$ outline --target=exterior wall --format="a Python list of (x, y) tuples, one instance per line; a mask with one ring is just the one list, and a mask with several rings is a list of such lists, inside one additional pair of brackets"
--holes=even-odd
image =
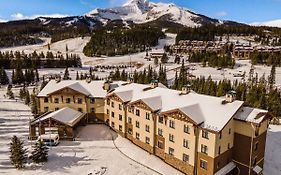
[[(133, 106), (133, 109), (135, 109), (131, 112), (127, 111), (127, 120), (128, 122), (130, 117), (131, 118), (132, 134), (132, 138), (136, 139), (136, 135), (138, 132), (139, 136), (139, 141), (146, 144), (146, 137), (149, 138), (149, 144), (148, 144), (152, 149), (154, 146), (154, 121), (152, 112), (148, 109), (144, 109), (145, 107), (144, 105), (142, 108), (140, 104), (137, 104)], [(147, 112), (149, 116), (149, 120), (147, 119), (146, 118), (146, 114)], [(145, 130), (147, 125), (149, 128), (149, 132)], [(136, 111), (139, 110), (139, 116), (136, 115)], [(139, 129), (136, 125), (137, 121), (139, 124)], [(153, 151), (154, 150), (149, 151), (152, 153)]]
[[(120, 135), (124, 136), (126, 132), (125, 127), (125, 109), (123, 104), (121, 100), (116, 97), (111, 97), (106, 100), (106, 113), (108, 116), (109, 114), (109, 124), (111, 127), (113, 129), (119, 133)], [(119, 109), (119, 105), (121, 105), (121, 109)], [(110, 113), (108, 114), (107, 113), (108, 111)], [(113, 115), (114, 112), (114, 117)], [(118, 117), (120, 116), (121, 118)], [(113, 125), (114, 122), (114, 127)]]
[[(254, 126), (255, 130), (253, 128), (250, 123), (248, 123), (241, 121), (237, 120), (236, 122), (235, 120), (235, 129), (236, 127), (234, 138), (234, 145), (233, 158), (237, 164), (241, 172), (241, 174), (249, 174), (249, 167), (252, 169), (254, 166), (258, 165), (261, 167), (263, 167), (266, 139), (268, 120), (263, 121), (260, 125), (261, 126)], [(250, 174), (254, 174), (251, 170)]]
[[(48, 111), (55, 111), (56, 109), (60, 109), (66, 107), (73, 108), (71, 109), (77, 110), (81, 109), (83, 113), (84, 113), (88, 114), (89, 120), (90, 122), (95, 120), (96, 118), (100, 120), (105, 121), (104, 116), (105, 110), (104, 112), (105, 106), (104, 108), (105, 103), (103, 98), (94, 98), (94, 102), (92, 104), (92, 99), (82, 94), (67, 88), (50, 95), (48, 98), (48, 102), (44, 102), (45, 98), (46, 97), (39, 97), (39, 113), (45, 113), (45, 107), (48, 107)], [(78, 102), (78, 98), (82, 99), (82, 103), (80, 105)], [(68, 98), (70, 99), (70, 103), (65, 102)], [(56, 98), (58, 99), (58, 103), (54, 103)]]

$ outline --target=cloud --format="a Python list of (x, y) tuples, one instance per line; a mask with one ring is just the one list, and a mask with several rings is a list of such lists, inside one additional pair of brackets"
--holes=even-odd
[(229, 14), (225, 11), (222, 11), (217, 13), (216, 12), (216, 16), (220, 16), (223, 17), (228, 15)]
[(64, 14), (58, 14), (60, 13), (54, 14), (36, 14), (29, 16), (27, 16), (21, 13), (14, 13), (16, 14), (12, 14), (11, 16), (13, 20), (17, 20), (30, 19), (34, 19), (39, 17), (43, 17), (58, 18), (62, 18), (70, 15)]

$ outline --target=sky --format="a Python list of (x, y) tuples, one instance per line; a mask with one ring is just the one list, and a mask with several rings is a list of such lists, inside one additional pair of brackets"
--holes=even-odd
[[(214, 18), (228, 20), (232, 20), (240, 22), (249, 23), (271, 21), (281, 19), (281, 0), (150, 0), (154, 2), (173, 3), (191, 10), (198, 13)], [(22, 19), (35, 18), (39, 16), (62, 17), (71, 15), (73, 16), (82, 15), (96, 8), (103, 8), (123, 5), (128, 0), (0, 0), (0, 21), (17, 20)]]

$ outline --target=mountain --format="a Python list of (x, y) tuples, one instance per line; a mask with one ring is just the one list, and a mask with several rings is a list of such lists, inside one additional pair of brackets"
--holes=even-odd
[(95, 9), (84, 16), (89, 17), (101, 22), (105, 25), (109, 22), (117, 20), (120, 20), (124, 22), (132, 22), (136, 24), (141, 24), (159, 20), (164, 20), (168, 22), (176, 23), (188, 27), (197, 27), (206, 24), (222, 24), (219, 20), (209, 18), (203, 15), (197, 14), (186, 8), (178, 7), (174, 4), (170, 3), (171, 4), (163, 3), (153, 3), (146, 0), (132, 0), (120, 7), (109, 8), (105, 9)]
[(252, 23), (252, 25), (257, 26), (266, 26), (273, 27), (277, 27), (281, 28), (281, 19), (276, 20), (263, 22), (258, 22)]

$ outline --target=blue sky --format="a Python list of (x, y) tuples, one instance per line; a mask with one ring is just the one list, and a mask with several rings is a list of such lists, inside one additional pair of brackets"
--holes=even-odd
[[(198, 13), (208, 16), (220, 19), (225, 19), (232, 20), (249, 23), (256, 22), (271, 21), (272, 20), (281, 19), (281, 0), (150, 0), (153, 2), (167, 2), (174, 3), (180, 6), (188, 8)], [(114, 6), (121, 5), (128, 0), (0, 0), (0, 21), (19, 19), (29, 18), (33, 18), (39, 16), (54, 16), (77, 15), (81, 15), (95, 8), (99, 8), (110, 7)]]

